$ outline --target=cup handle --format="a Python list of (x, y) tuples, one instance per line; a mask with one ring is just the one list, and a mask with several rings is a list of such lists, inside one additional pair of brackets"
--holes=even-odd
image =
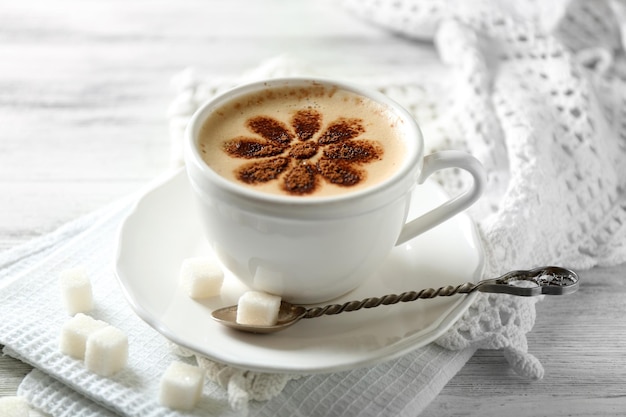
[(447, 168), (460, 168), (470, 173), (473, 178), (473, 183), (469, 188), (453, 198), (404, 225), (396, 244), (400, 245), (450, 218), (473, 204), (481, 195), (486, 184), (486, 175), (482, 164), (474, 157), (464, 152), (458, 151), (439, 151), (424, 157), (423, 167), (416, 183), (422, 184), (430, 175), (439, 170)]

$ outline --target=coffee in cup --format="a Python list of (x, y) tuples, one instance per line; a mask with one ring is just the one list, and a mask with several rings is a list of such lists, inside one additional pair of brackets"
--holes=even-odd
[(202, 158), (211, 169), (228, 180), (257, 191), (287, 196), (310, 197), (331, 196), (357, 191), (379, 183), (389, 177), (400, 167), (405, 156), (403, 121), (385, 105), (369, 98), (332, 86), (317, 84), (305, 87), (289, 86), (253, 92), (226, 103), (207, 117), (200, 130), (198, 144)]

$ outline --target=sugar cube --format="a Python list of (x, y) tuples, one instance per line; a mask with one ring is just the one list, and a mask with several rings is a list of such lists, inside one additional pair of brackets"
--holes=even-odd
[(86, 343), (89, 336), (96, 331), (109, 325), (106, 322), (100, 321), (82, 313), (78, 313), (72, 318), (65, 322), (62, 328), (60, 340), (60, 348), (61, 352), (78, 359), (83, 359), (85, 355)]
[(181, 284), (189, 296), (195, 299), (199, 299), (211, 297), (219, 295), (220, 293), (224, 277), (223, 271), (217, 262), (210, 259), (200, 258), (188, 258), (182, 261), (179, 273), (179, 279)]
[(62, 298), (68, 313), (73, 315), (90, 311), (93, 307), (93, 302), (92, 287), (86, 270), (82, 267), (76, 267), (65, 270), (60, 273), (60, 282), (62, 293)]
[(27, 401), (24, 398), (16, 396), (9, 396), (0, 398), (0, 416), (7, 417), (29, 417), (30, 408)]
[(204, 378), (204, 371), (198, 367), (177, 361), (172, 362), (163, 375), (160, 382), (160, 389), (159, 402), (164, 406), (174, 409), (185, 410), (187, 411), (193, 409), (197, 403), (201, 395)]
[(121, 370), (127, 364), (128, 354), (128, 338), (124, 332), (114, 327), (109, 325), (90, 334), (87, 340), (85, 352), (85, 364), (86, 368), (102, 376), (110, 376)]
[(236, 321), (241, 324), (258, 325), (263, 325), (267, 326), (276, 324), (281, 302), (281, 297), (263, 292), (255, 291), (247, 291), (239, 298), (237, 310)]

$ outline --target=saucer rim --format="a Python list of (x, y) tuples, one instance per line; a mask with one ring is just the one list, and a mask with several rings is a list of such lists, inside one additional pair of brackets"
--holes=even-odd
[[(451, 328), (467, 310), (478, 294), (474, 293), (464, 295), (447, 307), (444, 313), (426, 327), (418, 331), (419, 337), (416, 341), (416, 335), (406, 337), (379, 350), (378, 354), (358, 360), (348, 361), (344, 363), (327, 366), (303, 363), (297, 366), (278, 366), (270, 364), (260, 364), (256, 361), (248, 361), (241, 357), (229, 355), (227, 351), (221, 354), (207, 353), (206, 349), (196, 343), (185, 340), (177, 335), (176, 330), (172, 329), (146, 309), (126, 284), (126, 277), (124, 271), (120, 269), (120, 262), (123, 256), (123, 242), (130, 221), (139, 214), (142, 206), (152, 194), (176, 179), (181, 175), (186, 175), (185, 169), (181, 168), (167, 172), (149, 184), (145, 191), (141, 193), (127, 213), (118, 229), (114, 265), (115, 275), (125, 298), (133, 310), (140, 318), (170, 341), (190, 351), (220, 363), (251, 371), (270, 373), (293, 374), (298, 373), (315, 374), (345, 371), (373, 365), (394, 359), (433, 342)], [(477, 281), (484, 270), (484, 254), (475, 224), (465, 213), (461, 213), (456, 216), (466, 216), (471, 225), (472, 240), (475, 245), (476, 255), (478, 259), (478, 264), (472, 274), (473, 281)], [(224, 328), (219, 331), (233, 332), (233, 330)]]

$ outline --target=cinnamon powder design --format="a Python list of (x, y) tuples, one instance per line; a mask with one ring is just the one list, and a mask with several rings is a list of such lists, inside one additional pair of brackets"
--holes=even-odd
[(322, 131), (322, 114), (315, 110), (307, 109), (298, 111), (293, 115), (289, 126), (275, 119), (265, 116), (256, 116), (247, 120), (246, 127), (258, 136), (252, 137), (240, 136), (227, 141), (223, 146), (223, 150), (232, 157), (254, 160), (236, 169), (236, 179), (248, 184), (257, 184), (275, 180), (281, 181), (281, 187), (287, 193), (293, 195), (312, 195), (320, 186), (322, 181), (346, 187), (354, 186), (365, 179), (366, 173), (362, 165), (382, 158), (384, 148), (376, 141), (356, 138), (366, 132), (362, 120), (357, 118), (340, 118), (332, 122)]

